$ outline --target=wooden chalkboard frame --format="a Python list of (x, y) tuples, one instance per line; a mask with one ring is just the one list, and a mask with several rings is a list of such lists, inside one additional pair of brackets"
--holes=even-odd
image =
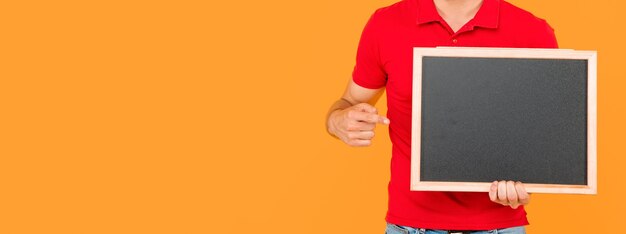
[(491, 183), (458, 181), (454, 182), (424, 181), (420, 180), (421, 145), (422, 77), (422, 58), (426, 56), (431, 57), (508, 58), (547, 59), (568, 59), (587, 60), (587, 78), (587, 185), (539, 184), (525, 183), (526, 191), (533, 193), (554, 193), (577, 194), (597, 194), (597, 64), (597, 51), (578, 51), (567, 49), (545, 49), (491, 48), (463, 47), (449, 47), (427, 48), (415, 47), (413, 52), (413, 96), (412, 113), (411, 190), (418, 191), (455, 191), (478, 192), (488, 192)]

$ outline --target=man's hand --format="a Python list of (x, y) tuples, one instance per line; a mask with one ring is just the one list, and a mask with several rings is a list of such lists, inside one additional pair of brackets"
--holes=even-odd
[(491, 186), (489, 194), (491, 201), (516, 209), (521, 205), (525, 205), (529, 204), (530, 200), (530, 196), (526, 191), (524, 186), (522, 182), (504, 181), (494, 181)]
[(377, 124), (388, 124), (391, 122), (385, 117), (379, 116), (376, 108), (366, 103), (361, 103), (350, 107), (333, 111), (328, 118), (328, 131), (350, 146), (367, 146), (371, 144), (371, 140), (374, 136), (374, 130)]

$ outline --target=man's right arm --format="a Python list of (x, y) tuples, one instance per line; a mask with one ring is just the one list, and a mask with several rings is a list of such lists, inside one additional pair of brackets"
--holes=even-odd
[(369, 146), (374, 135), (374, 130), (377, 124), (389, 124), (389, 119), (379, 115), (377, 109), (373, 106), (382, 93), (384, 88), (374, 89), (365, 88), (355, 83), (351, 79), (342, 97), (332, 105), (328, 112), (326, 122), (327, 131), (334, 136), (351, 146)]

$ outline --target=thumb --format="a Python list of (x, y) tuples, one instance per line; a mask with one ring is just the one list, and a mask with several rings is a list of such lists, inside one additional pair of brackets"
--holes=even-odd
[(374, 114), (378, 113), (377, 108), (367, 103), (360, 103), (356, 105), (354, 105), (354, 107), (355, 109), (361, 111), (370, 113), (374, 113)]

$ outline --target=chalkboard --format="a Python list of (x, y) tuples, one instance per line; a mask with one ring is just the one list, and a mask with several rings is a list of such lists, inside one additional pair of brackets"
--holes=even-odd
[(582, 51), (551, 49), (472, 48), (414, 48), (414, 57), (411, 190), (433, 191), (488, 191), (491, 182), (495, 180), (523, 181), (529, 192), (596, 194), (596, 53), (592, 51)]

